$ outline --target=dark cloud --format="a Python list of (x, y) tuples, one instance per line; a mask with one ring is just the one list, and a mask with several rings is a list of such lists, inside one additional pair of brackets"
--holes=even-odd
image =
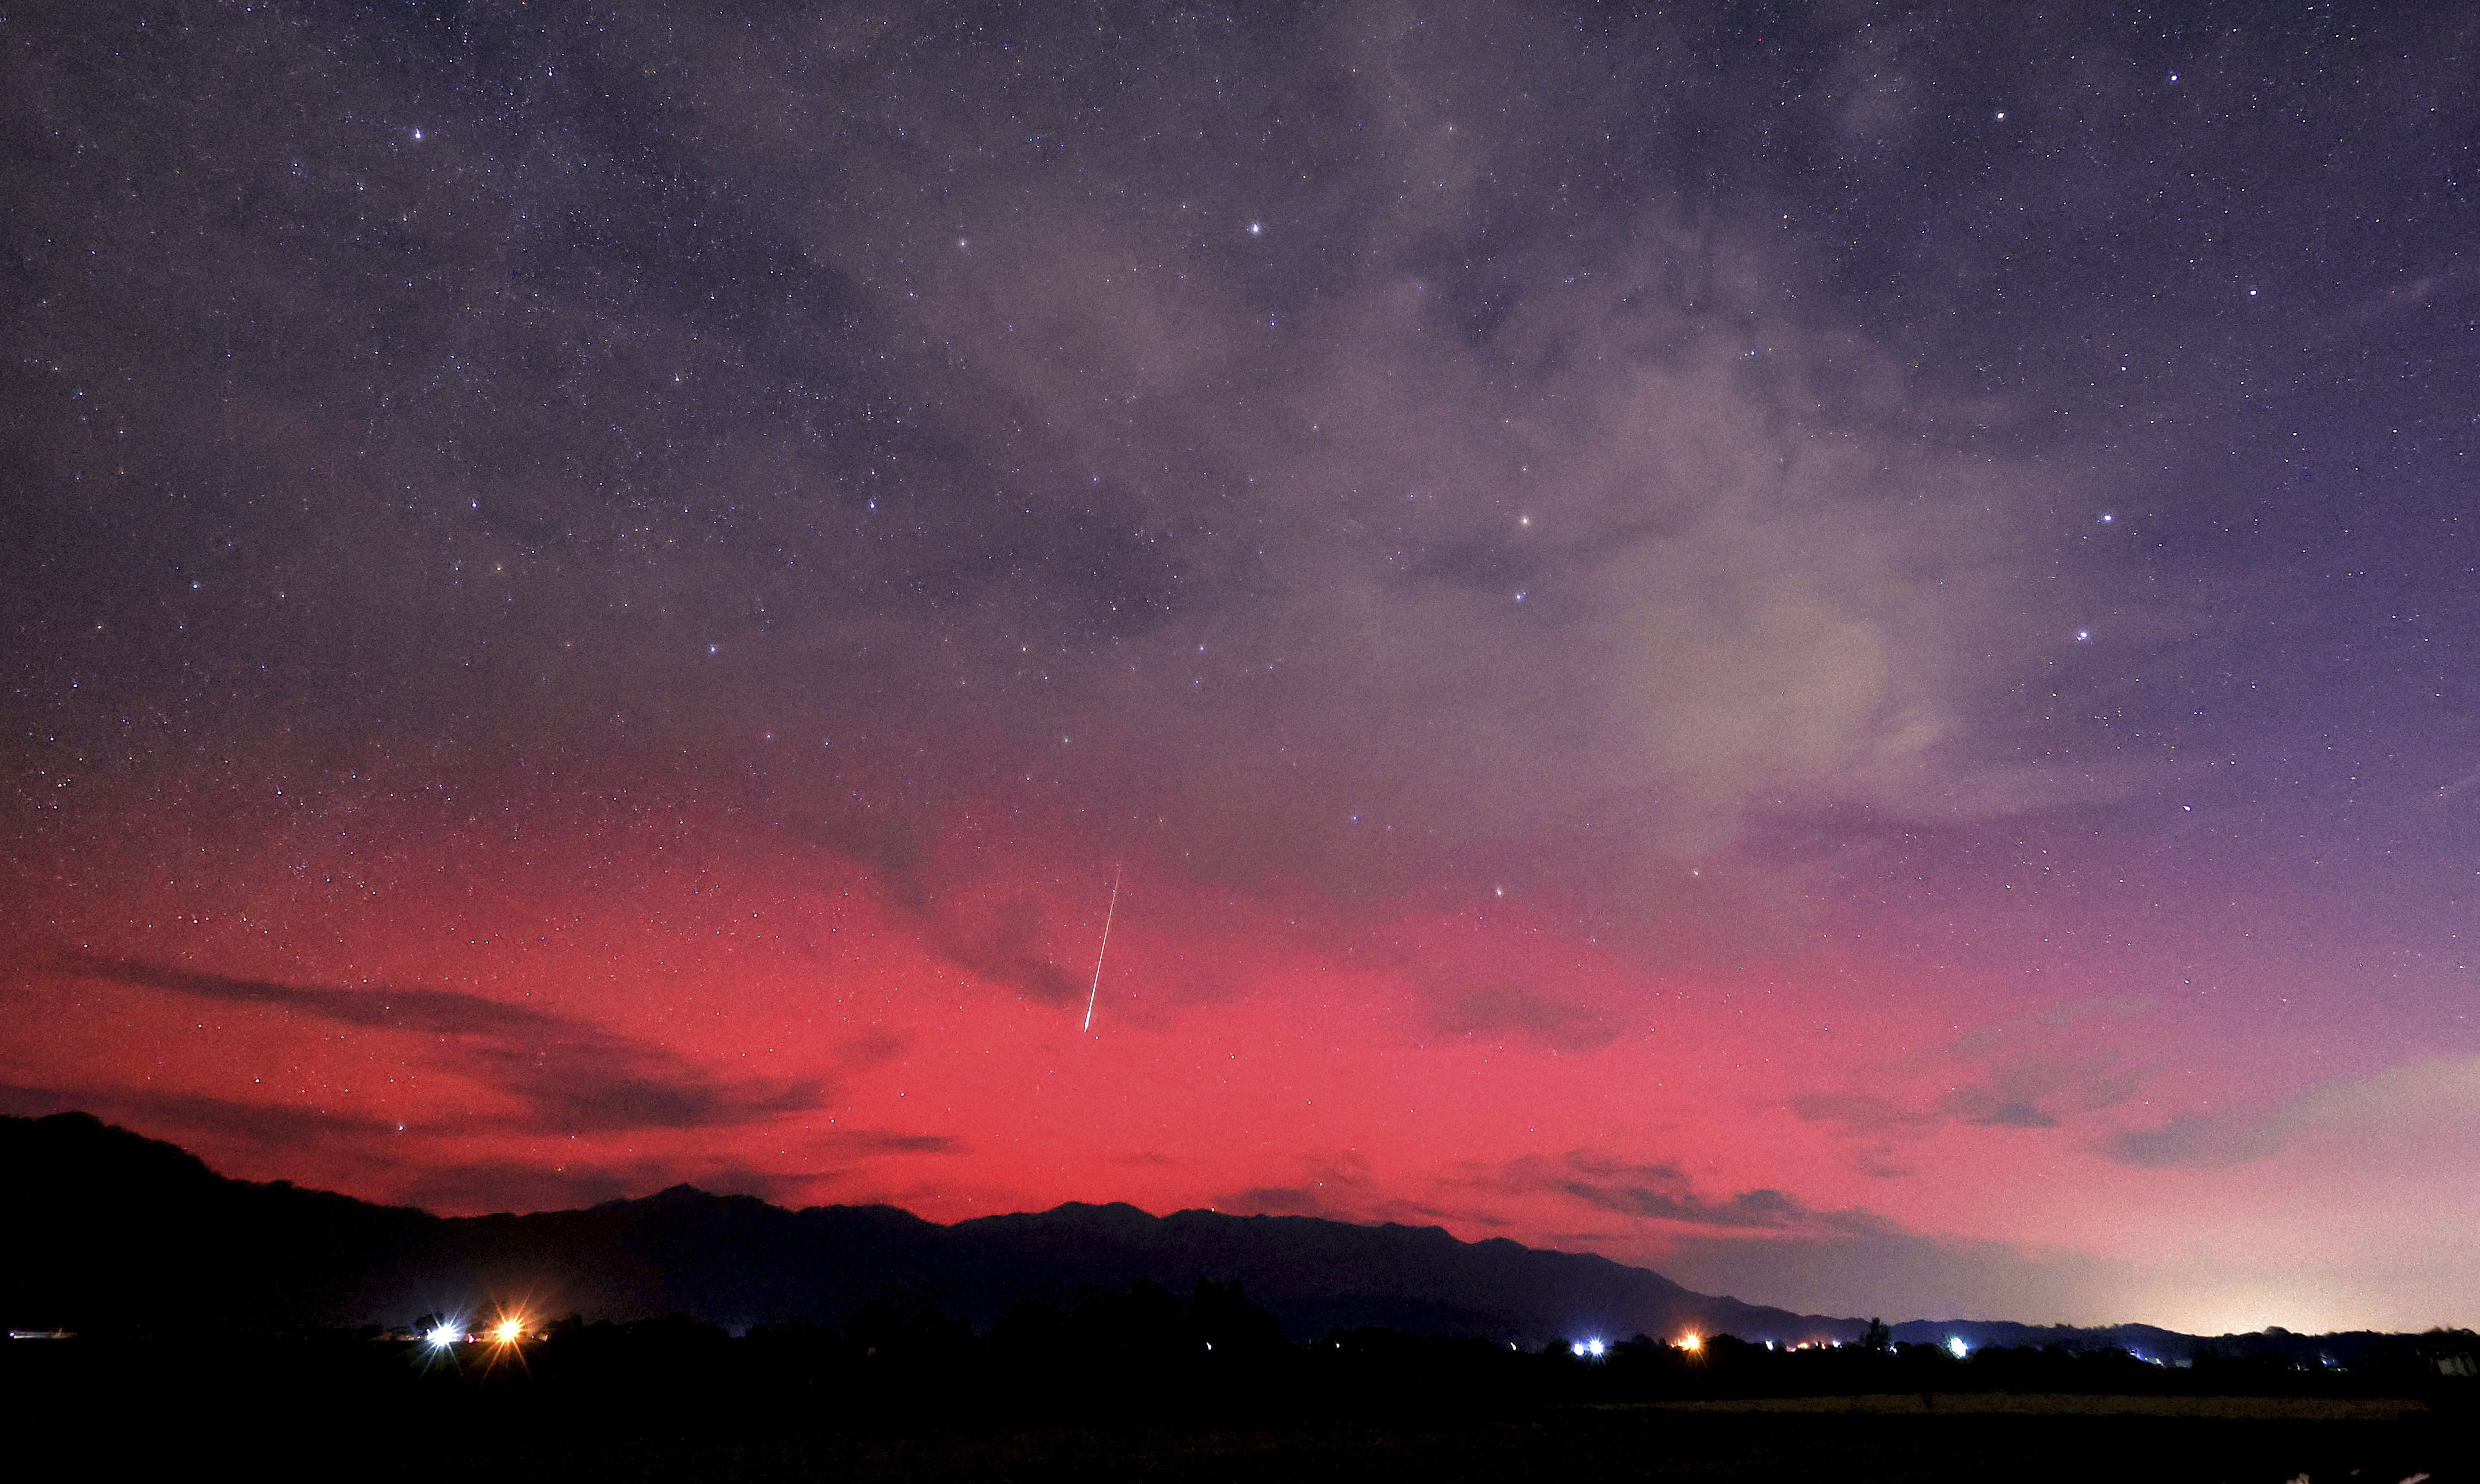
[(1899, 1131), (1927, 1127), (1944, 1121), (1936, 1112), (1904, 1106), (1879, 1095), (1860, 1092), (1796, 1092), (1788, 1099), (1789, 1106), (1797, 1116), (1809, 1122), (1832, 1124), (1857, 1134), (1881, 1135)]
[(1528, 1156), (1467, 1173), (1468, 1181), (1513, 1192), (1561, 1194), (1595, 1211), (1692, 1227), (1750, 1230), (1821, 1232), (1847, 1231), (1868, 1219), (1852, 1212), (1822, 1212), (1808, 1208), (1780, 1189), (1751, 1188), (1718, 1200), (1698, 1195), (1691, 1179), (1673, 1164), (1629, 1160), (1581, 1149), (1561, 1157)]
[(1807, 1232), (1743, 1237), (1686, 1235), (1651, 1264), (1690, 1288), (1810, 1313), (1884, 1315), (1890, 1318), (2010, 1318), (2029, 1322), (2111, 1323), (2127, 1319), (2126, 1296), (2142, 1282), (2138, 1266), (2073, 1253), (2045, 1253), (1997, 1241), (1957, 1239), (1909, 1233), (1880, 1222), (1874, 1230), (1821, 1233)]
[(64, 974), (213, 1002), (266, 1005), (344, 1025), (400, 1031), (431, 1038), (418, 1053), (445, 1072), (466, 1077), (525, 1106), (511, 1120), (489, 1114), (440, 1119), (435, 1126), (478, 1129), (498, 1124), (528, 1133), (601, 1133), (643, 1129), (709, 1129), (749, 1124), (822, 1106), (826, 1089), (814, 1080), (719, 1079), (665, 1047), (610, 1033), (583, 1020), (455, 991), (401, 988), (334, 989), (221, 975), (136, 961), (69, 956), (55, 965)]
[(2033, 1015), (2000, 1019), (1956, 1035), (1933, 1054), (1886, 1071), (1889, 1084), (1935, 1077), (1947, 1084), (1932, 1095), (1907, 1098), (1857, 1087), (1795, 1092), (1787, 1101), (1797, 1117), (1879, 1142), (1909, 1138), (1949, 1124), (2039, 1131), (2120, 1106), (2135, 1096), (2151, 1074), (2151, 1061), (2127, 1039), (2124, 1027), (2150, 1012), (2143, 1002), (2117, 1000), (2069, 1003)]
[(507, 1036), (575, 1030), (575, 1024), (536, 1009), (454, 991), (417, 989), (357, 990), (297, 986), (274, 981), (233, 976), (138, 961), (69, 956), (58, 962), (59, 970), (71, 975), (225, 1002), (270, 1004), (347, 1025), (452, 1036)]
[(1053, 938), (1038, 900), (1020, 895), (991, 900), (956, 896), (942, 898), (927, 924), (927, 941), (937, 951), (981, 977), (1014, 989), (1035, 1002), (1058, 1006), (1082, 1002), (1088, 987), (1058, 962), (1047, 947)]
[[(1678, 1166), (1580, 1150), (1464, 1167), (1433, 1187), (1431, 1202), (1398, 1204), (1402, 1215), (1379, 1216), (1371, 1210), (1374, 1181), (1365, 1160), (1313, 1160), (1303, 1183), (1226, 1196), (1221, 1209), (1331, 1216), (1343, 1219), (1412, 1219), (1491, 1229), (1505, 1224), (1476, 1193), (1551, 1194), (1575, 1202), (1580, 1213), (1627, 1217), (1628, 1236), (1615, 1244), (1611, 1233), (1581, 1224), (1558, 1245), (1626, 1249), (1648, 1255), (1631, 1259), (1692, 1289), (1808, 1313), (1886, 1315), (1891, 1317), (1998, 1317), (2088, 1323), (2116, 1322), (2127, 1316), (2118, 1305), (2143, 1275), (2137, 1266), (2077, 1254), (2035, 1251), (2008, 1243), (1924, 1235), (1866, 1210), (1819, 1211), (1779, 1190), (1759, 1187), (1719, 1198), (1702, 1195)], [(1660, 1241), (1648, 1254), (1640, 1222), (1650, 1223)]]
[(1988, 1088), (1960, 1089), (1954, 1101), (1957, 1115), (1965, 1122), (1979, 1126), (2024, 1129), (2040, 1129), (2056, 1127), (2057, 1119), (2029, 1099), (2010, 1096)]
[[(242, 1159), (252, 1176), (297, 1171), (305, 1155), (321, 1162), (323, 1180), (385, 1191), (385, 1200), (447, 1213), (563, 1210), (645, 1194), (680, 1181), (678, 1166), (655, 1160), (612, 1163), (581, 1159), (564, 1162), (443, 1159), (436, 1140), (506, 1130), (504, 1121), (465, 1119), (400, 1125), (356, 1115), (106, 1084), (47, 1088), (0, 1084), (0, 1109), (26, 1117), (71, 1110), (87, 1111), (144, 1133), (201, 1148), (219, 1160)], [(806, 1177), (783, 1177), (725, 1166), (700, 1174), (695, 1182), (711, 1190), (778, 1199), (799, 1191)]]
[(2245, 1106), (2218, 1112), (2182, 1114), (2155, 1127), (2122, 1130), (2103, 1141), (2103, 1153), (2120, 1163), (2151, 1168), (2229, 1167), (2252, 1163), (2318, 1138), (2344, 1147), (2353, 1162), (2365, 1164), (2386, 1151), (2458, 1148), (2480, 1124), (2480, 1054), (2423, 1057), (2364, 1076), (2328, 1079), (2268, 1105)]
[(1326, 1219), (1349, 1221), (1361, 1218), (1360, 1204), (1349, 1194), (1330, 1191), (1315, 1182), (1292, 1185), (1255, 1185), (1220, 1196), (1215, 1207), (1253, 1214), (1311, 1216)]
[(2217, 1117), (2191, 1114), (2179, 1116), (2156, 1128), (2122, 1131), (2103, 1144), (2109, 1157), (2122, 1163), (2143, 1167), (2212, 1167), (2243, 1164), (2274, 1153), (2288, 1141), (2289, 1132), (2275, 1119)]
[(911, 1044), (911, 1036), (881, 1029), (873, 1029), (841, 1042), (837, 1048), (836, 1058), (840, 1066), (856, 1070), (880, 1065), (901, 1057)]
[(246, 1145), (269, 1151), (300, 1150), (347, 1145), (367, 1150), (400, 1130), (393, 1124), (357, 1114), (247, 1102), (98, 1082), (71, 1087), (39, 1087), (0, 1083), (0, 1109), (18, 1116), (40, 1116), (63, 1111), (86, 1111), (133, 1127), (180, 1137), (204, 1136), (220, 1143)]
[(1760, 1187), (1718, 1198), (1702, 1195), (1679, 1167), (1579, 1150), (1561, 1157), (1529, 1157), (1465, 1171), (1461, 1185), (1565, 1195), (1588, 1211), (1659, 1224), (1663, 1245), (1646, 1264), (1693, 1289), (1814, 1314), (1879, 1313), (1909, 1317), (2057, 1317), (2105, 1323), (2126, 1317), (2106, 1306), (2127, 1290), (2136, 1267), (2082, 1256), (2032, 1253), (2007, 1243), (1923, 1235), (1866, 1209), (1817, 1210), (1781, 1190)]
[(710, 1193), (750, 1195), (783, 1204), (798, 1195), (810, 1177), (779, 1175), (728, 1165), (710, 1167), (684, 1182), (678, 1166), (648, 1161), (548, 1163), (518, 1160), (427, 1162), (405, 1176), (397, 1198), (431, 1211), (454, 1214), (576, 1210), (610, 1201), (641, 1198), (676, 1184), (690, 1184)]
[(1362, 1223), (1390, 1221), (1416, 1224), (1470, 1220), (1478, 1225), (1495, 1227), (1504, 1223), (1492, 1213), (1472, 1215), (1392, 1192), (1369, 1158), (1356, 1150), (1312, 1153), (1299, 1159), (1300, 1181), (1289, 1185), (1262, 1185), (1225, 1193), (1209, 1203), (1217, 1211), (1248, 1213), (1312, 1216)]
[(967, 1146), (963, 1141), (944, 1135), (904, 1133), (884, 1130), (852, 1129), (837, 1131), (809, 1140), (814, 1147), (832, 1155), (862, 1157), (890, 1154), (919, 1154), (949, 1155), (967, 1153)]
[(458, 1213), (572, 1210), (646, 1193), (648, 1186), (632, 1183), (627, 1174), (586, 1166), (571, 1167), (508, 1160), (426, 1165), (400, 1193), (404, 1202), (436, 1211)]
[(1556, 1001), (1509, 985), (1493, 985), (1450, 998), (1434, 1008), (1438, 1028), (1447, 1033), (1493, 1034), (1511, 1031), (1563, 1051), (1589, 1051), (1615, 1041), (1619, 1030), (1585, 1007)]

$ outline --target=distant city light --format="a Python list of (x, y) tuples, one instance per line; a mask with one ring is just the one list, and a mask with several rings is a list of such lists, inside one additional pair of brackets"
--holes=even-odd
[(1946, 1348), (1957, 1359), (1963, 1359), (1968, 1355), (1969, 1349), (1967, 1341), (1959, 1336), (1950, 1336), (1946, 1342)]
[(1607, 1348), (1605, 1342), (1597, 1338), (1571, 1342), (1571, 1354), (1581, 1357), (1600, 1358), (1604, 1356)]
[(1701, 1351), (1703, 1341), (1700, 1335), (1691, 1332), (1683, 1337), (1679, 1342), (1679, 1346), (1682, 1350), (1692, 1353)]

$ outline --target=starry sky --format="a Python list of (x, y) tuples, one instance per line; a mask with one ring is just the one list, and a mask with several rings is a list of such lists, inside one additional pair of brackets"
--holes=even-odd
[(1276, 5), (56, 1), (0, 11), (0, 1108), (82, 1108), (195, 1149), (224, 1170), (458, 1212), (568, 1207), (688, 1182), (797, 1205), (884, 1200), (943, 1221), (1079, 1200), (1434, 1224), (1649, 1264), (1694, 1288), (1834, 1314), (2293, 1329), (2480, 1322), (2480, 213), (2475, 23), (2449, 6)]

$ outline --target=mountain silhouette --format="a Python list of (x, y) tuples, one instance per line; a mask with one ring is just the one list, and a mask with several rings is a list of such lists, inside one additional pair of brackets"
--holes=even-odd
[[(1722, 1335), (1781, 1343), (1859, 1338), (1865, 1320), (1787, 1312), (1690, 1290), (1654, 1272), (1595, 1256), (1534, 1249), (1501, 1237), (1465, 1243), (1439, 1228), (1187, 1211), (1157, 1217), (1128, 1204), (1082, 1204), (941, 1225), (891, 1206), (783, 1209), (750, 1196), (711, 1194), (685, 1185), (583, 1210), (451, 1218), (290, 1185), (226, 1179), (191, 1153), (77, 1112), (0, 1119), (0, 1179), (16, 1199), (14, 1218), (0, 1224), (0, 1323), (18, 1328), (179, 1335), (406, 1324), (422, 1315), (523, 1312), (626, 1320), (683, 1313), (730, 1329), (796, 1322), (841, 1325), (869, 1307), (946, 1313), (984, 1331), (1023, 1299), (1071, 1309), (1079, 1298), (1150, 1281), (1182, 1293), (1203, 1279), (1236, 1283), (1296, 1341), (1369, 1326), (1418, 1335), (1481, 1337), (1532, 1348), (1558, 1338)], [(1891, 1328), (1900, 1343), (2121, 1348), (2159, 1362), (2182, 1363), (2207, 1351), (2279, 1354), (2312, 1365), (2350, 1359), (2385, 1339), (2373, 1333), (2199, 1338), (2139, 1324), (2086, 1328), (1979, 1320), (1912, 1320)]]
[(1296, 1340), (1366, 1325), (1421, 1334), (1480, 1336), (1531, 1347), (1560, 1336), (1720, 1333), (1782, 1341), (1853, 1337), (1861, 1324), (1692, 1292), (1655, 1273), (1594, 1256), (1537, 1250), (1503, 1238), (1466, 1243), (1436, 1228), (1184, 1211), (1159, 1217), (1124, 1204), (1083, 1205), (940, 1225), (889, 1206), (782, 1209), (761, 1200), (679, 1187), (584, 1210), (452, 1218), (291, 1185), (227, 1180), (189, 1152), (74, 1112), (35, 1119), (0, 1117), (0, 1169), (21, 1205), (0, 1239), (0, 1318), (13, 1326), (165, 1333), (409, 1322), (419, 1315), (523, 1306), (534, 1314), (626, 1319), (683, 1312), (729, 1327), (798, 1321), (840, 1324), (871, 1304), (938, 1309), (986, 1328), (1020, 1299), (1059, 1302), (1148, 1279), (1184, 1292), (1201, 1279), (1234, 1280)]

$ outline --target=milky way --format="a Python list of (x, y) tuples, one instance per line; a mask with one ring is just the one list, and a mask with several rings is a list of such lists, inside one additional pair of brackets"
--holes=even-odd
[(1503, 7), (113, 4), (20, 6), (0, 29), (8, 277), (0, 661), (0, 1106), (87, 1109), (197, 1149), (225, 1170), (462, 1211), (556, 1207), (691, 1182), (795, 1204), (891, 1201), (941, 1220), (1079, 1199), (1416, 1222), (1644, 1262), (1694, 1286), (1831, 1313), (2159, 1322), (2197, 1329), (2480, 1322), (2480, 1045), (2470, 936), (2480, 860), (2480, 531), (2475, 529), (2480, 96), (2467, 25), (2411, 8), (2030, 13), (1851, 6)]

